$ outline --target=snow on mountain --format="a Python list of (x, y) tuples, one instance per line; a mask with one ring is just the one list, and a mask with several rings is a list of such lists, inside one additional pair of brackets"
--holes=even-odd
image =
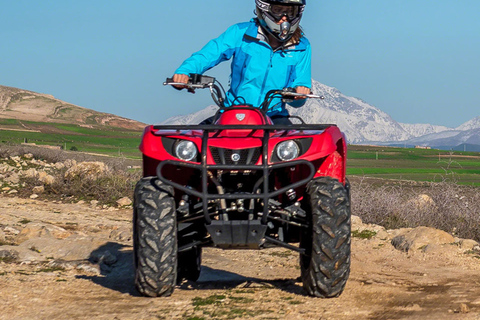
[(326, 99), (319, 100), (309, 99), (304, 107), (296, 109), (288, 106), (290, 114), (300, 116), (306, 123), (331, 123), (336, 124), (346, 135), (349, 143), (357, 143), (371, 141), (397, 141), (404, 140), (414, 137), (407, 132), (396, 122), (389, 115), (360, 99), (346, 96), (338, 90), (315, 81), (314, 80), (312, 90), (314, 94), (322, 95)]
[(458, 130), (464, 130), (462, 131), (468, 130), (480, 128), (480, 116), (478, 116), (468, 121), (456, 128)]
[[(291, 115), (300, 116), (306, 123), (329, 124), (336, 124), (345, 134), (349, 143), (358, 144), (365, 143), (396, 144), (400, 142), (404, 144), (452, 148), (461, 144), (480, 145), (480, 117), (474, 118), (455, 129), (442, 126), (427, 124), (410, 124), (398, 123), (386, 113), (358, 98), (350, 97), (343, 94), (335, 88), (330, 87), (313, 80), (312, 92), (322, 96), (326, 99), (309, 99), (303, 107), (299, 108), (287, 107)], [(197, 124), (214, 114), (218, 110), (216, 106), (211, 105), (197, 112), (188, 115), (172, 117), (161, 123), (165, 124)]]
[(169, 118), (161, 123), (160, 124), (180, 125), (189, 124), (198, 124), (204, 120), (214, 115), (218, 108), (216, 105), (210, 105), (210, 106), (191, 114), (186, 115), (182, 115), (176, 116)]
[(445, 131), (454, 130), (451, 128), (447, 128), (449, 127), (435, 125), (427, 124), (411, 124), (399, 123), (402, 128), (413, 136), (418, 137), (434, 133), (439, 133)]
[(464, 130), (465, 131), (458, 130), (454, 130), (446, 131), (439, 133), (427, 135), (413, 139), (409, 140), (409, 143), (413, 143), (417, 145), (428, 146), (436, 148), (454, 148), (457, 146), (466, 144), (480, 146), (480, 128), (474, 128), (476, 129)]

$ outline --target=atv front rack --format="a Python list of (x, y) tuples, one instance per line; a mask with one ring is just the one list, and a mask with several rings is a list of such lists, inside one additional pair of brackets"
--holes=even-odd
[[(249, 199), (259, 199), (263, 200), (264, 206), (264, 210), (262, 218), (262, 224), (266, 224), (268, 216), (268, 207), (269, 199), (273, 198), (285, 192), (290, 189), (294, 189), (308, 183), (313, 177), (315, 173), (315, 168), (309, 161), (303, 160), (295, 160), (271, 164), (268, 164), (268, 143), (271, 133), (275, 131), (294, 131), (311, 130), (320, 131), (336, 125), (326, 124), (296, 124), (294, 125), (187, 125), (157, 125), (153, 126), (153, 130), (174, 130), (179, 132), (189, 130), (196, 130), (203, 131), (202, 138), (201, 163), (199, 164), (174, 160), (167, 160), (160, 162), (156, 170), (159, 180), (180, 190), (188, 194), (202, 199), (204, 216), (207, 224), (211, 224), (212, 221), (208, 213), (208, 200), (217, 199), (230, 199), (232, 200), (240, 198)], [(208, 141), (210, 133), (214, 131), (221, 131), (224, 130), (263, 130), (261, 165), (227, 165), (223, 164), (207, 165), (207, 153)], [(232, 194), (211, 194), (207, 192), (208, 178), (208, 170), (262, 170), (263, 174), (263, 192), (259, 193), (245, 194), (240, 195)], [(307, 166), (310, 170), (307, 177), (272, 192), (268, 192), (268, 181), (269, 171), (281, 168), (298, 166), (300, 165)], [(171, 165), (195, 169), (201, 172), (202, 182), (201, 180), (202, 191), (197, 191), (165, 178), (162, 174), (162, 168), (167, 165)]]

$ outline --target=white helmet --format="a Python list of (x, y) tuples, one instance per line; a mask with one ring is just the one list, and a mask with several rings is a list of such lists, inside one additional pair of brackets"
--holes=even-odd
[[(286, 42), (292, 37), (298, 27), (306, 4), (306, 0), (256, 0), (256, 11), (257, 17), (262, 27), (271, 35), (281, 42)], [(285, 16), (288, 20), (280, 24), (277, 23)]]

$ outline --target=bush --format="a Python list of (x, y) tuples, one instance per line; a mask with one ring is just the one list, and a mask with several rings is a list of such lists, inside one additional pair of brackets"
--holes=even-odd
[(413, 182), (395, 182), (389, 181), (382, 184), (368, 183), (364, 181), (352, 182), (351, 192), (352, 196), (352, 213), (361, 217), (364, 222), (377, 224), (389, 229), (424, 226), (440, 229), (462, 238), (474, 239), (480, 242), (480, 193), (478, 188), (463, 186), (448, 182), (418, 184)]

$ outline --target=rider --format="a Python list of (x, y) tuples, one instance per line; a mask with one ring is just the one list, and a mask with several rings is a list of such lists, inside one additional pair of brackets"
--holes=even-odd
[[(188, 83), (188, 74), (201, 74), (222, 62), (232, 58), (230, 82), (230, 88), (226, 95), (226, 105), (245, 104), (260, 106), (264, 97), (269, 90), (290, 87), (295, 88), (297, 93), (307, 94), (311, 93), (311, 51), (310, 44), (299, 25), (307, 0), (256, 0), (256, 13), (257, 17), (248, 22), (233, 25), (217, 38), (208, 42), (206, 46), (186, 60), (175, 72), (173, 82)], [(267, 113), (276, 124), (290, 124), (289, 115), (284, 103), (280, 98), (273, 100)], [(288, 104), (294, 107), (302, 107), (306, 99), (301, 99)], [(184, 86), (175, 86), (180, 89)]]

